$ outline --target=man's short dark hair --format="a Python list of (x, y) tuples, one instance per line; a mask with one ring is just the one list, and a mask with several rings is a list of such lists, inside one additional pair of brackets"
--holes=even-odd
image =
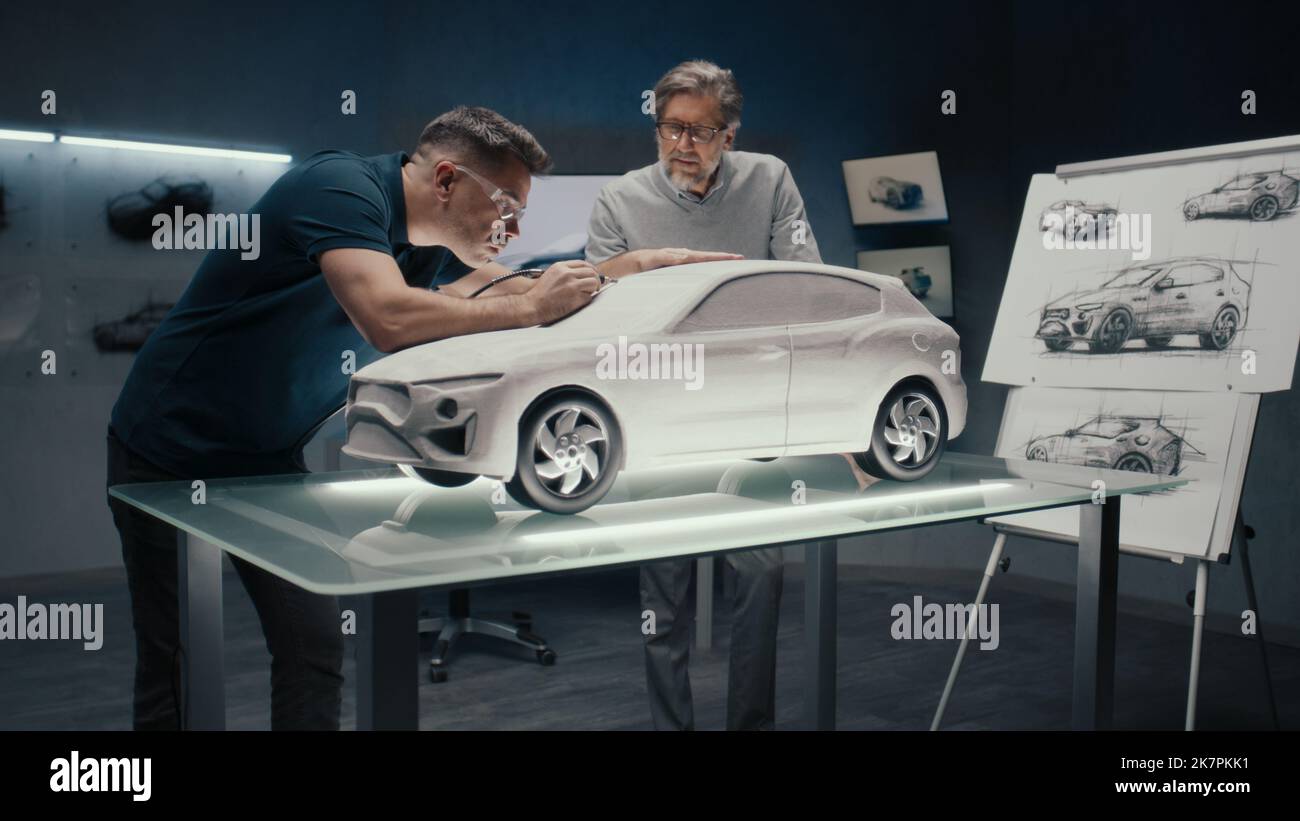
[(551, 158), (529, 131), (487, 107), (459, 106), (433, 119), (422, 131), (415, 151), (429, 158), (436, 152), (450, 154), (470, 166), (487, 173), (498, 170), (513, 156), (520, 160), (531, 174), (546, 173), (552, 166)]

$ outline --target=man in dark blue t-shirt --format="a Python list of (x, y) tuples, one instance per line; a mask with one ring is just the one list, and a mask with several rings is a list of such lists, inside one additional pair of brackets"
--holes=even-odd
[[(550, 158), (528, 131), (487, 109), (461, 107), (426, 125), (415, 152), (366, 157), (342, 151), (320, 151), (283, 175), (251, 209), (261, 217), (260, 256), (243, 260), (239, 249), (209, 251), (179, 302), (142, 347), (113, 410), (108, 434), (109, 484), (303, 472), (302, 448), (317, 428), (346, 401), (348, 356), (358, 369), (386, 352), (441, 338), (550, 322), (588, 303), (600, 283), (595, 269), (583, 261), (558, 262), (536, 281), (520, 278), (503, 281), (490, 295), (468, 300), (470, 292), (506, 271), (491, 260), (517, 235), (533, 175), (549, 169)], [(338, 728), (341, 697), (342, 638), (336, 599), (309, 593), (239, 559), (231, 558), (258, 611), (272, 658), (272, 728)], [(137, 649), (133, 724), (138, 728), (177, 728), (180, 718), (176, 681), (179, 655), (176, 530), (119, 500), (110, 499), (130, 584)]]

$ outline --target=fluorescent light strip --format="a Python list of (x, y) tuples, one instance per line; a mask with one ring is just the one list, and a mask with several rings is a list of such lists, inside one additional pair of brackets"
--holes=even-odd
[(743, 520), (747, 524), (760, 520), (772, 519), (780, 522), (793, 516), (838, 511), (859, 511), (881, 505), (993, 490), (1003, 490), (1014, 486), (1010, 483), (1000, 482), (962, 487), (910, 492), (877, 497), (859, 498), (818, 504), (796, 505), (772, 509), (749, 510), (706, 515), (684, 519), (605, 526), (587, 529), (545, 532), (520, 536), (518, 540), (540, 544), (555, 543), (565, 545), (597, 541), (629, 535), (643, 536), (650, 534), (659, 537), (670, 531), (697, 531), (703, 527), (722, 524), (731, 519)]
[(50, 143), (55, 141), (55, 137), (54, 133), (0, 129), (0, 139), (35, 142)]
[(282, 163), (289, 163), (292, 159), (291, 155), (239, 150), (166, 144), (62, 135), (58, 139), (65, 144), (97, 147), (179, 154), (234, 159), (242, 159)]

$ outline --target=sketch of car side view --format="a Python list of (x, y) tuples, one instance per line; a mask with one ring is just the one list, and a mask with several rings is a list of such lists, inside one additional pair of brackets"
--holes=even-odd
[(1092, 353), (1118, 353), (1132, 340), (1141, 339), (1148, 349), (1166, 349), (1176, 335), (1195, 334), (1202, 350), (1225, 351), (1246, 325), (1251, 287), (1232, 266), (1242, 262), (1202, 256), (1143, 263), (1125, 268), (1096, 288), (1075, 291), (1055, 299), (1042, 308), (1037, 336), (1051, 352), (1065, 352), (1076, 342), (1085, 342)]
[(1183, 469), (1184, 451), (1199, 456), (1205, 455), (1162, 424), (1163, 418), (1119, 415), (1100, 415), (1062, 433), (1033, 438), (1025, 447), (1026, 458), (1033, 461), (1044, 461), (1176, 476)]
[[(959, 365), (959, 336), (934, 316), (895, 277), (826, 265), (772, 261), (728, 261), (677, 266), (628, 276), (605, 286), (587, 307), (550, 325), (449, 338), (396, 352), (356, 372), (349, 385), (344, 452), (359, 458), (401, 465), (436, 485), (457, 486), (482, 476), (501, 479), (512, 498), (526, 506), (558, 513), (577, 513), (601, 500), (620, 471), (722, 459), (849, 453), (866, 473), (882, 478), (910, 481), (926, 475), (966, 424), (967, 402)], [(698, 384), (685, 384), (681, 359), (696, 358)], [(616, 350), (623, 364), (605, 368)]]
[(1067, 239), (1081, 235), (1106, 236), (1113, 230), (1118, 213), (1117, 208), (1104, 204), (1092, 204), (1079, 200), (1060, 200), (1047, 206), (1040, 214), (1039, 231), (1052, 231), (1063, 234)]
[(1243, 174), (1209, 192), (1191, 197), (1185, 201), (1182, 207), (1184, 218), (1189, 221), (1208, 216), (1248, 216), (1255, 221), (1270, 221), (1279, 213), (1293, 209), (1300, 198), (1300, 181), (1278, 170), (1277, 172)]
[(923, 197), (922, 187), (917, 183), (899, 180), (885, 176), (873, 178), (868, 187), (868, 194), (871, 201), (881, 203), (898, 210), (910, 208), (919, 205)]

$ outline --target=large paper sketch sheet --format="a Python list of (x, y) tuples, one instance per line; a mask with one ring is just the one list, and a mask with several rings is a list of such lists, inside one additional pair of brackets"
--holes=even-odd
[[(1123, 545), (1187, 556), (1215, 556), (1227, 550), (1227, 541), (1215, 514), (1232, 519), (1248, 452), (1256, 397), (1219, 394), (1122, 390), (1116, 391), (1051, 388), (1019, 388), (1010, 392), (995, 456), (1161, 473), (1188, 479), (1189, 484), (1166, 492), (1123, 497), (1120, 540)], [(995, 518), (991, 521), (1078, 538), (1078, 512), (1072, 507)]]
[(1033, 176), (983, 375), (984, 380), (1020, 385), (1262, 393), (1290, 388), (1300, 330), (1300, 153), (1259, 155), (1061, 179), (1049, 174)]

